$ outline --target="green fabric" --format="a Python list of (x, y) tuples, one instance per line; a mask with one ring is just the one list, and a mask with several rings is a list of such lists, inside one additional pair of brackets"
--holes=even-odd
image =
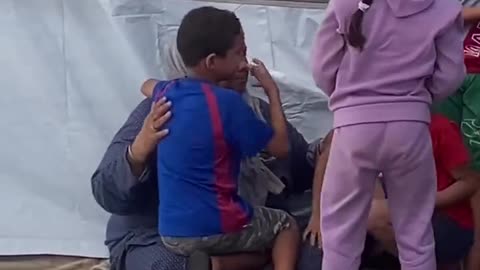
[(462, 133), (465, 144), (468, 146), (473, 162), (474, 167), (478, 170), (480, 170), (480, 75), (472, 74), (467, 76), (467, 77), (458, 91), (446, 100), (433, 106), (433, 112), (442, 114), (458, 124), (461, 128)]

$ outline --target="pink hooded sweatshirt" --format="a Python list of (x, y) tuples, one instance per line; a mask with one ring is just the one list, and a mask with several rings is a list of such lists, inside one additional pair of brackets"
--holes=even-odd
[(362, 51), (348, 45), (344, 36), (348, 31), (350, 18), (358, 8), (359, 0), (331, 0), (313, 45), (313, 77), (318, 87), (330, 97), (329, 105), (334, 114), (334, 127), (365, 123), (400, 121), (415, 121), (430, 122), (430, 106), (433, 100), (443, 99), (456, 91), (465, 77), (465, 71), (463, 55), (463, 19), (461, 15), (462, 7), (458, 0), (375, 0), (365, 12), (362, 25), (366, 43)]

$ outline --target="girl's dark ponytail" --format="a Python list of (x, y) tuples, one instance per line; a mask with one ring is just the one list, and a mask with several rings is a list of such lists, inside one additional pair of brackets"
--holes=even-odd
[(372, 4), (373, 0), (362, 0), (359, 4), (358, 10), (352, 15), (350, 24), (348, 32), (346, 36), (349, 44), (353, 47), (362, 50), (366, 41), (366, 39), (362, 32), (362, 26), (363, 18), (365, 13)]

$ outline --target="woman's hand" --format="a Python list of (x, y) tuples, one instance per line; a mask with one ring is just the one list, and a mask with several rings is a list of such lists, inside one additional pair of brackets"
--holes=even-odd
[(309, 222), (304, 232), (303, 239), (305, 241), (309, 240), (310, 244), (313, 246), (318, 246), (318, 248), (321, 248), (322, 242), (321, 238), (320, 223), (320, 219), (319, 215), (312, 214), (310, 218)]
[(264, 89), (267, 95), (268, 95), (273, 91), (277, 91), (278, 93), (278, 89), (276, 84), (267, 68), (265, 66), (263, 62), (258, 59), (253, 59), (252, 62), (254, 63), (249, 64), (251, 74), (256, 78)]
[(129, 160), (132, 166), (141, 166), (143, 170), (145, 163), (154, 150), (161, 139), (168, 135), (168, 129), (161, 129), (171, 116), (170, 108), (172, 103), (167, 101), (165, 97), (154, 103), (153, 103), (151, 111), (147, 116), (139, 133), (132, 144), (129, 153)]

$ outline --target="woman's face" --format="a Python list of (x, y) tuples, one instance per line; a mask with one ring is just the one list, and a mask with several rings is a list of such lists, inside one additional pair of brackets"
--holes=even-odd
[(237, 71), (232, 79), (227, 81), (223, 81), (219, 83), (221, 87), (232, 89), (240, 93), (244, 93), (246, 90), (247, 82), (249, 73), (249, 69), (246, 57), (241, 63)]

